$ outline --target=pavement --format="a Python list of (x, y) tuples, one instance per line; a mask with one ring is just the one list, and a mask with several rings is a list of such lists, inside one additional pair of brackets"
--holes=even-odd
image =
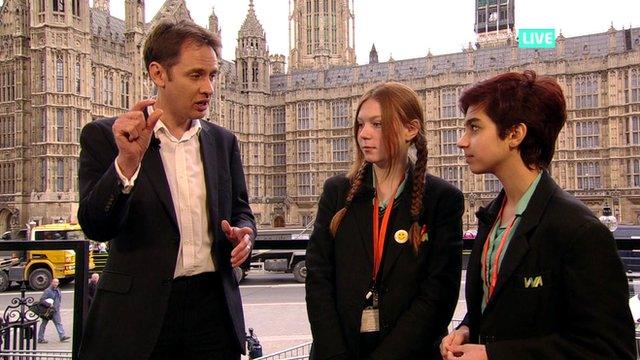
[[(297, 283), (291, 274), (277, 274), (262, 272), (254, 272), (249, 274), (240, 286), (242, 294), (246, 328), (253, 328), (261, 343), (264, 355), (270, 354), (311, 341), (311, 333), (307, 319), (304, 284)], [(63, 298), (61, 312), (63, 325), (68, 335), (72, 336), (73, 312), (73, 283), (62, 287)], [(38, 344), (37, 349), (42, 350), (71, 350), (72, 341), (59, 342), (54, 325), (50, 322), (46, 329), (45, 336), (49, 344)], [(0, 311), (4, 311), (11, 299), (21, 295), (15, 286), (7, 292), (0, 294)], [(458, 303), (454, 315), (453, 319), (461, 319), (466, 311), (466, 304), (464, 300), (464, 281), (463, 279)], [(640, 293), (640, 279), (635, 278), (629, 285), (630, 295)], [(38, 300), (41, 292), (27, 292), (26, 296), (31, 296)]]

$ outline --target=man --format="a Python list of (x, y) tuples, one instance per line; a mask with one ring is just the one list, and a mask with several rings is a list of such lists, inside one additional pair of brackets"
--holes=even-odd
[[(61, 298), (61, 292), (59, 288), (59, 280), (55, 277), (51, 282), (49, 287), (45, 289), (40, 299), (40, 302), (45, 302), (54, 308), (52, 320), (55, 326), (61, 343), (66, 341), (71, 338), (66, 335), (62, 323), (60, 314)], [(44, 336), (47, 325), (49, 321), (48, 319), (42, 318), (42, 323), (38, 331), (38, 343), (48, 343)]]
[(79, 222), (88, 237), (98, 241), (111, 241), (108, 262), (98, 285), (98, 290), (89, 313), (80, 352), (81, 359), (180, 359), (185, 358), (238, 359), (245, 348), (244, 318), (238, 285), (231, 270), (248, 259), (255, 234), (255, 222), (249, 205), (237, 138), (227, 130), (203, 120), (212, 95), (215, 77), (219, 70), (220, 41), (206, 30), (188, 21), (175, 23), (160, 23), (150, 33), (144, 48), (145, 66), (158, 91), (156, 99), (139, 101), (130, 111), (115, 118), (98, 120), (85, 126), (82, 133), (79, 176), (80, 190)]
[(97, 284), (99, 280), (99, 274), (97, 273), (93, 273), (90, 278), (88, 286), (88, 307), (90, 307), (92, 302), (95, 297), (96, 292), (97, 288)]
[(554, 79), (537, 76), (535, 72), (527, 70), (523, 73), (505, 73), (484, 81), (466, 90), (461, 96), (460, 105), (465, 115), (465, 131), (456, 144), (464, 151), (466, 161), (474, 174), (493, 174), (500, 180), (503, 189), (495, 200), (477, 212), (479, 226), (467, 269), (466, 293), (467, 313), (461, 326), (441, 341), (441, 356), (448, 360), (569, 359), (635, 359), (634, 325), (628, 305), (628, 284), (612, 235), (585, 205), (559, 187), (548, 172), (554, 152), (557, 137), (566, 121), (566, 105), (562, 90)]

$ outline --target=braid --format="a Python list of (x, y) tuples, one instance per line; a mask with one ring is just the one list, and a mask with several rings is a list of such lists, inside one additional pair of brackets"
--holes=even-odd
[(334, 237), (341, 222), (346, 213), (347, 209), (349, 208), (354, 197), (356, 193), (360, 187), (363, 181), (364, 172), (366, 167), (368, 163), (363, 160), (362, 164), (353, 178), (351, 183), (351, 187), (345, 201), (344, 207), (337, 212), (332, 219), (330, 225), (330, 229), (331, 233)]
[(412, 225), (410, 231), (410, 237), (415, 251), (417, 252), (421, 242), (420, 235), (420, 230), (419, 217), (422, 206), (424, 190), (424, 184), (426, 172), (427, 154), (428, 152), (426, 144), (426, 140), (422, 131), (416, 135), (414, 144), (416, 148), (416, 153), (417, 157), (414, 168), (412, 192), (411, 209)]

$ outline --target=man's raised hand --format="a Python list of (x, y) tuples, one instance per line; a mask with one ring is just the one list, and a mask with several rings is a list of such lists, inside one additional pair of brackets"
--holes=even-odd
[(153, 111), (146, 120), (142, 111), (157, 101), (154, 99), (145, 99), (135, 104), (129, 112), (120, 115), (113, 124), (112, 129), (119, 152), (116, 159), (117, 164), (124, 176), (130, 179), (133, 175), (138, 167), (150, 143), (155, 125), (163, 113), (160, 109)]
[(246, 227), (240, 228), (231, 226), (227, 220), (222, 220), (221, 225), (223, 231), (233, 246), (233, 249), (231, 253), (231, 263), (232, 267), (238, 267), (250, 256), (252, 244), (251, 243), (251, 236), (253, 232), (252, 228)]

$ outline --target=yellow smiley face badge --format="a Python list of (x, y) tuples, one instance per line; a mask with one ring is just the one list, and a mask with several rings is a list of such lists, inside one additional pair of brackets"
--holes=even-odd
[(404, 230), (399, 230), (395, 232), (394, 237), (395, 241), (401, 244), (405, 243), (408, 239), (408, 232)]

